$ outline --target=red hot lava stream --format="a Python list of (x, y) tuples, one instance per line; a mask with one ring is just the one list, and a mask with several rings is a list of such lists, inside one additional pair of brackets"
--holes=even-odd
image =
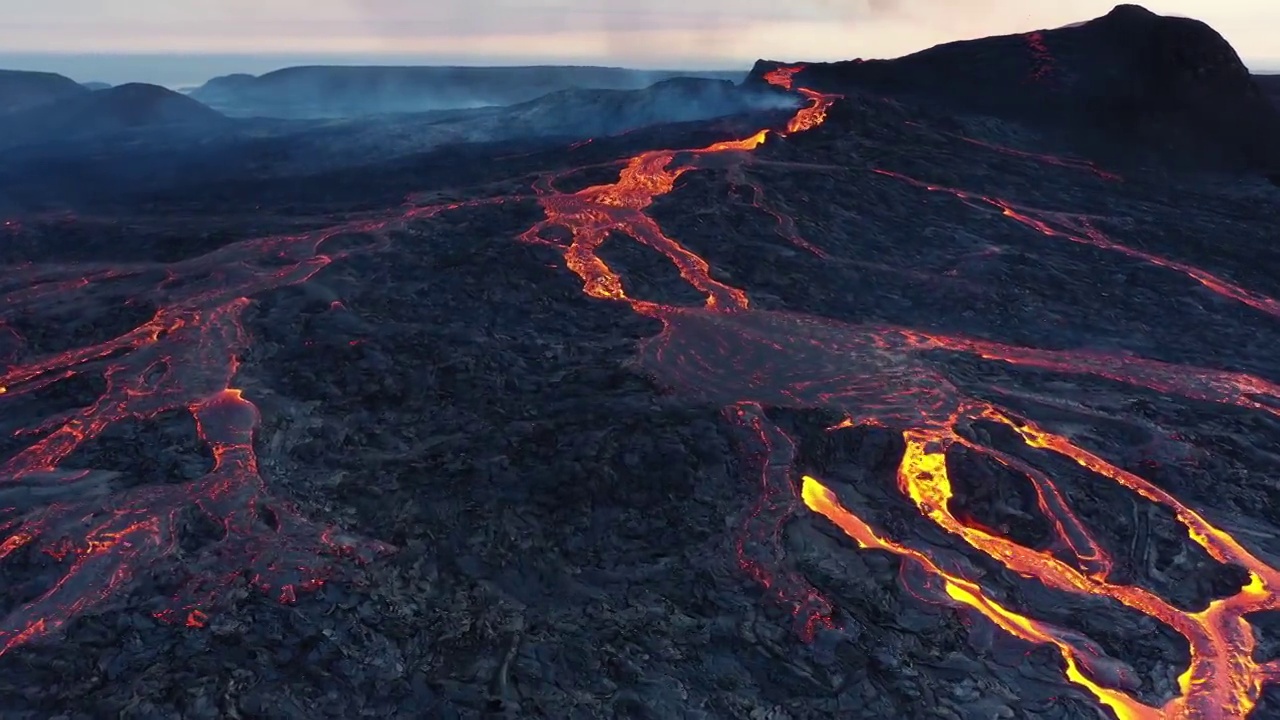
[[(1277, 666), (1252, 661), (1254, 638), (1245, 614), (1280, 607), (1280, 574), (1207, 520), (1152, 484), (1055, 434), (963, 393), (916, 356), (927, 350), (952, 350), (1024, 366), (1095, 375), (1193, 398), (1280, 414), (1261, 397), (1280, 399), (1280, 388), (1257, 377), (1098, 354), (1041, 351), (891, 328), (848, 326), (822, 319), (750, 310), (746, 293), (713, 279), (708, 264), (662, 232), (643, 211), (658, 195), (668, 193), (688, 165), (671, 168), (677, 152), (656, 151), (635, 156), (617, 182), (563, 195), (543, 184), (545, 219), (522, 236), (526, 241), (558, 244), (540, 236), (554, 225), (570, 231), (565, 257), (592, 297), (622, 302), (665, 323), (663, 332), (645, 344), (642, 356), (650, 370), (665, 382), (720, 402), (757, 435), (764, 461), (763, 498), (745, 528), (777, 537), (792, 487), (787, 476), (792, 442), (763, 416), (762, 406), (839, 409), (850, 415), (847, 425), (873, 423), (899, 427), (908, 446), (898, 469), (899, 489), (915, 502), (921, 514), (962, 541), (1019, 574), (1061, 591), (1108, 598), (1164, 622), (1189, 640), (1192, 661), (1179, 680), (1180, 695), (1159, 709), (1147, 706), (1118, 687), (1132, 686), (1132, 671), (1075, 634), (1003, 607), (973, 581), (951, 574), (923, 551), (880, 537), (813, 477), (802, 480), (803, 504), (830, 519), (862, 547), (892, 551), (943, 580), (948, 600), (977, 612), (1008, 633), (1028, 642), (1053, 645), (1062, 654), (1067, 679), (1085, 689), (1121, 718), (1209, 718), (1246, 716)], [(1108, 581), (1112, 560), (1049, 477), (1026, 463), (969, 439), (961, 431), (976, 419), (997, 422), (1017, 432), (1029, 446), (1050, 450), (1173, 511), (1191, 539), (1218, 561), (1247, 568), (1251, 581), (1234, 597), (1216, 600), (1200, 613), (1180, 610), (1143, 588)], [(950, 512), (951, 486), (946, 467), (946, 451), (957, 444), (970, 447), (1022, 472), (1035, 487), (1042, 510), (1058, 533), (1059, 547), (1034, 550), (960, 520)], [(611, 232), (625, 235), (666, 255), (689, 283), (707, 296), (703, 309), (680, 308), (627, 297), (620, 278), (596, 253)], [(744, 567), (780, 596), (798, 616), (806, 633), (831, 622), (828, 603), (794, 573), (775, 574), (754, 558), (743, 557)], [(1127, 248), (1093, 233), (1069, 239), (1097, 244), (1185, 273), (1234, 299), (1266, 307), (1264, 299), (1190, 267)], [(834, 97), (806, 91), (811, 101), (787, 126), (792, 133), (820, 125)], [(688, 154), (751, 150), (765, 138), (762, 133), (737, 143), (720, 143)], [(765, 78), (789, 89), (797, 68), (781, 68)], [(1023, 219), (1009, 204), (998, 203), (1010, 215)], [(1059, 558), (1057, 551), (1068, 551), (1071, 562)]]
[[(765, 129), (747, 138), (690, 150), (647, 151), (630, 159), (616, 182), (560, 194), (549, 176), (534, 186), (547, 218), (521, 235), (523, 241), (558, 247), (591, 297), (617, 302), (663, 322), (663, 332), (642, 344), (640, 359), (659, 380), (716, 402), (751, 435), (761, 466), (761, 499), (745, 523), (737, 546), (745, 569), (792, 609), (806, 635), (832, 622), (830, 605), (797, 572), (784, 570), (779, 543), (782, 525), (801, 504), (832, 522), (861, 547), (890, 552), (930, 573), (944, 591), (937, 600), (968, 609), (1024, 642), (1053, 646), (1062, 656), (1065, 677), (1124, 719), (1245, 717), (1280, 667), (1251, 659), (1255, 641), (1246, 614), (1280, 608), (1280, 574), (1222, 529), (1148, 481), (1048, 430), (958, 390), (926, 357), (932, 351), (960, 352), (1015, 365), (1102, 377), (1167, 393), (1280, 415), (1280, 387), (1252, 376), (1086, 352), (1045, 351), (890, 327), (851, 325), (821, 318), (753, 309), (746, 292), (714, 278), (710, 264), (663, 232), (645, 210), (706, 154), (738, 155), (743, 163), (771, 132)], [(193, 504), (226, 527), (220, 577), (194, 576), (157, 616), (202, 626), (215, 593), (247, 568), (254, 584), (285, 602), (322, 582), (329, 569), (324, 554), (372, 555), (390, 548), (310, 525), (296, 510), (271, 499), (261, 479), (252, 442), (258, 411), (232, 384), (247, 337), (237, 319), (253, 294), (307, 280), (340, 254), (321, 254), (321, 244), (339, 233), (379, 234), (408, 220), (431, 216), (456, 205), (413, 208), (390, 220), (352, 224), (303, 236), (246, 241), (184, 263), (113, 268), (22, 268), (28, 287), (3, 297), (7, 310), (57, 300), (109, 278), (162, 270), (166, 277), (147, 298), (160, 308), (151, 321), (113, 340), (10, 368), (0, 378), (1, 402), (91, 370), (104, 374), (108, 387), (98, 402), (29, 430), (44, 436), (4, 464), (0, 504), (13, 504), (19, 512), (0, 521), (0, 559), (35, 545), (63, 563), (62, 580), (0, 623), (0, 653), (53, 630), (118, 591), (133, 574), (174, 553), (178, 510)], [(1179, 679), (1179, 695), (1157, 709), (1132, 697), (1132, 671), (1085, 638), (1011, 609), (931, 552), (879, 534), (814, 477), (793, 477), (793, 442), (763, 413), (766, 407), (823, 408), (843, 412), (848, 419), (830, 430), (872, 423), (900, 431), (907, 444), (897, 472), (899, 489), (929, 520), (967, 546), (1026, 578), (1067, 593), (1110, 599), (1164, 623), (1188, 639), (1192, 660)], [(1249, 581), (1240, 591), (1197, 612), (1181, 610), (1147, 590), (1110, 579), (1112, 559), (1049, 476), (1029, 463), (973, 440), (969, 427), (979, 421), (1002, 424), (1032, 447), (1050, 451), (1173, 512), (1190, 539), (1217, 560), (1247, 569)], [(190, 411), (216, 462), (209, 474), (197, 481), (111, 494), (98, 472), (58, 470), (72, 451), (114, 423), (177, 409)], [(1058, 539), (1052, 547), (1034, 550), (953, 515), (946, 452), (959, 445), (1024, 474)], [(662, 253), (705, 298), (702, 308), (677, 307), (632, 297), (597, 251), (611, 234), (627, 237)], [(1061, 231), (1006, 202), (932, 186), (992, 206), (1042, 232), (1111, 249), (1186, 274), (1228, 297), (1267, 310), (1275, 302), (1201, 271), (1114, 243), (1068, 216), (1051, 215)], [(766, 80), (808, 98), (782, 135), (819, 127), (836, 97), (791, 85), (800, 65), (769, 72)], [(543, 237), (555, 227), (569, 231), (567, 242)]]
[[(154, 608), (156, 618), (203, 626), (207, 608), (221, 591), (243, 579), (285, 603), (325, 582), (341, 556), (364, 562), (392, 548), (307, 522), (295, 508), (270, 496), (259, 472), (252, 439), (259, 420), (255, 406), (233, 384), (241, 356), (250, 341), (239, 319), (254, 294), (304, 282), (333, 261), (370, 247), (321, 254), (322, 245), (340, 235), (379, 235), (409, 220), (431, 216), (456, 206), (410, 207), (393, 220), (354, 222), (303, 235), (270, 237), (233, 244), (189, 261), (113, 266), (29, 265), (12, 268), (0, 286), (17, 288), (0, 297), (0, 318), (35, 315), (51, 309), (88, 310), (114, 300), (106, 281), (127, 279), (152, 286), (129, 301), (158, 308), (151, 319), (119, 337), (6, 367), (0, 375), (0, 403), (13, 403), (77, 375), (98, 374), (107, 384), (98, 401), (15, 433), (40, 437), (0, 466), (0, 562), (34, 550), (59, 562), (61, 577), (32, 599), (0, 619), (0, 654), (53, 631), (120, 591), (133, 576), (176, 554), (184, 516), (196, 511), (222, 527), (215, 568), (204, 572), (197, 568), (206, 558), (187, 558), (177, 591)], [(114, 473), (60, 468), (78, 448), (120, 422), (147, 419), (169, 411), (187, 411), (194, 417), (199, 437), (214, 459), (209, 473), (193, 481), (112, 491)], [(23, 339), (0, 323), (18, 345)]]

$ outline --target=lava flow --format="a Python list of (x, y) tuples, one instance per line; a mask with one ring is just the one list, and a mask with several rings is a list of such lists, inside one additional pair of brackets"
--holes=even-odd
[[(744, 522), (736, 544), (743, 567), (791, 610), (805, 636), (835, 624), (832, 605), (786, 562), (781, 545), (782, 526), (803, 506), (829, 520), (861, 547), (890, 552), (925, 570), (943, 589), (934, 600), (969, 609), (1023, 642), (1052, 646), (1061, 654), (1065, 678), (1123, 719), (1244, 717), (1255, 706), (1263, 685), (1280, 676), (1280, 664), (1255, 662), (1249, 613), (1280, 609), (1280, 573), (1199, 513), (1145, 479), (996, 404), (960, 391), (933, 357), (939, 351), (1064, 373), (1093, 375), (1169, 394), (1280, 415), (1280, 387), (1258, 377), (1096, 353), (1041, 350), (886, 326), (862, 325), (752, 308), (746, 291), (717, 279), (706, 261), (667, 235), (645, 211), (703, 157), (716, 153), (746, 163), (772, 131), (764, 129), (748, 137), (688, 150), (654, 150), (631, 157), (615, 182), (563, 194), (554, 188), (558, 176), (545, 176), (533, 187), (547, 217), (519, 236), (522, 241), (558, 248), (590, 297), (617, 302), (663, 322), (663, 330), (640, 347), (640, 361), (659, 381), (719, 405), (744, 433), (760, 472), (761, 498)], [(51, 301), (91, 303), (100, 298), (91, 292), (109, 278), (158, 276), (153, 290), (134, 299), (158, 307), (153, 319), (121, 337), (8, 369), (0, 378), (1, 402), (10, 402), (78, 374), (100, 372), (108, 384), (99, 401), (28, 430), (43, 437), (0, 467), (0, 506), (15, 508), (0, 518), (0, 559), (37, 546), (62, 563), (62, 578), (0, 624), (0, 653), (49, 631), (118, 591), (131, 576), (174, 554), (181, 512), (194, 507), (225, 527), (214, 574), (192, 573), (156, 615), (201, 626), (214, 593), (247, 570), (254, 584), (287, 602), (322, 581), (329, 568), (317, 556), (358, 553), (365, 558), (390, 548), (311, 526), (296, 510), (272, 500), (259, 474), (252, 441), (258, 411), (233, 384), (247, 337), (238, 319), (253, 294), (307, 280), (339, 255), (321, 253), (322, 243), (339, 234), (381, 237), (400, 222), (432, 216), (456, 205), (409, 209), (391, 220), (357, 223), (307, 235), (247, 241), (186, 262), (109, 268), (22, 268), (23, 288), (0, 299), (6, 314)], [(900, 431), (906, 446), (897, 471), (898, 489), (930, 523), (1024, 579), (1057, 591), (1114, 602), (1158, 620), (1187, 639), (1192, 660), (1179, 678), (1179, 695), (1158, 708), (1133, 698), (1134, 672), (1080, 634), (1014, 611), (931, 549), (878, 533), (814, 476), (795, 477), (793, 441), (768, 418), (768, 408), (826, 409), (846, 416), (831, 432), (869, 423)], [(1217, 561), (1242, 567), (1249, 578), (1239, 591), (1195, 612), (1179, 609), (1148, 590), (1111, 578), (1112, 558), (1047, 474), (1022, 458), (982, 444), (973, 424), (994, 423), (1009, 429), (1029, 447), (1053, 453), (1172, 512), (1188, 537)], [(73, 451), (114, 424), (171, 410), (190, 411), (214, 460), (210, 472), (197, 481), (116, 492), (105, 472), (59, 469)], [(953, 514), (946, 453), (958, 446), (986, 456), (1027, 478), (1056, 539), (1047, 549), (1030, 548)], [(700, 307), (681, 307), (632, 297), (598, 251), (610, 236), (625, 236), (662, 254), (705, 299)], [(1271, 300), (1195, 269), (1114, 243), (1074, 216), (1041, 213), (1046, 221), (1003, 201), (902, 179), (990, 206), (1047, 234), (1096, 245), (1186, 274), (1225, 296), (1266, 310), (1279, 307)], [(819, 127), (837, 96), (792, 86), (800, 65), (770, 71), (767, 81), (808, 98), (780, 136)], [(793, 224), (779, 220), (782, 234), (799, 243)]]
[[(6, 367), (0, 375), (0, 402), (17, 403), (71, 378), (96, 374), (106, 381), (97, 401), (14, 433), (39, 438), (0, 465), (0, 561), (36, 551), (57, 561), (59, 577), (0, 620), (0, 654), (54, 631), (122, 589), (128, 581), (167, 558), (184, 557), (172, 595), (153, 605), (156, 618), (200, 626), (219, 592), (241, 580), (288, 603), (298, 591), (316, 588), (336, 570), (339, 556), (366, 561), (393, 548), (310, 523), (294, 508), (270, 495), (259, 473), (253, 443), (258, 411), (233, 382), (249, 339), (239, 319), (254, 294), (304, 282), (337, 258), (379, 247), (387, 230), (462, 204), (407, 208), (393, 219), (349, 223), (303, 235), (270, 237), (233, 244), (188, 261), (115, 266), (31, 265), (12, 268), (0, 284), (0, 338), (12, 340), (14, 358), (25, 341), (5, 320), (59, 310), (92, 316), (96, 309), (120, 303), (112, 284), (127, 280), (149, 289), (131, 295), (125, 304), (156, 307), (151, 319), (118, 337)], [(170, 411), (186, 411), (195, 418), (199, 438), (213, 458), (208, 473), (194, 481), (118, 489), (118, 473), (61, 467), (75, 451), (117, 423), (148, 419)], [(219, 526), (222, 539), (208, 557), (180, 550), (183, 528), (199, 515)], [(373, 237), (367, 246), (322, 253), (322, 245), (339, 236)]]
[(1032, 81), (1045, 81), (1055, 74), (1055, 61), (1045, 42), (1043, 32), (1035, 31), (1022, 36), (1026, 45), (1032, 57), (1032, 66), (1030, 77)]
[[(1090, 691), (1121, 718), (1199, 718), (1244, 717), (1279, 666), (1253, 662), (1254, 637), (1245, 615), (1280, 608), (1280, 574), (1219, 528), (1153, 484), (1060, 436), (987, 402), (963, 394), (924, 357), (930, 351), (945, 350), (1064, 373), (1089, 374), (1173, 394), (1280, 415), (1280, 386), (1250, 375), (1178, 366), (1124, 356), (1037, 350), (882, 326), (850, 326), (827, 319), (758, 311), (724, 315), (694, 308), (665, 312), (665, 331), (645, 344), (641, 359), (661, 381), (746, 413), (762, 440), (758, 445), (765, 456), (767, 505), (776, 509), (789, 486), (790, 443), (764, 416), (761, 407), (823, 408), (844, 413), (849, 418), (832, 430), (870, 423), (900, 430), (907, 445), (897, 473), (900, 491), (914, 502), (921, 514), (955, 537), (1020, 575), (1059, 591), (1108, 598), (1163, 622), (1188, 639), (1193, 659), (1178, 681), (1181, 695), (1161, 708), (1150, 708), (1121, 691), (1132, 687), (1132, 671), (1074, 633), (1014, 612), (983, 592), (976, 583), (945, 569), (925, 551), (878, 536), (814, 478), (804, 479), (804, 503), (848, 532), (862, 547), (893, 551), (944, 580), (949, 599), (975, 610), (1006, 631), (1029, 642), (1053, 644), (1063, 654), (1068, 679)], [(972, 440), (969, 427), (980, 420), (1011, 428), (1028, 446), (1061, 454), (1086, 469), (1172, 511), (1190, 538), (1217, 561), (1246, 568), (1251, 581), (1234, 596), (1214, 601), (1202, 612), (1182, 611), (1142, 587), (1110, 581), (1111, 559), (1048, 476), (1030, 463)], [(952, 446), (965, 446), (1023, 474), (1034, 487), (1041, 511), (1057, 534), (1057, 542), (1044, 550), (1026, 547), (953, 515), (945, 454)], [(787, 576), (793, 609), (824, 610), (806, 587)], [(779, 565), (781, 552), (774, 543), (771, 559)]]
[(841, 96), (827, 93), (822, 93), (806, 88), (794, 86), (794, 76), (804, 69), (803, 65), (781, 66), (764, 75), (764, 80), (773, 85), (796, 92), (809, 101), (808, 105), (800, 109), (788, 122), (785, 134), (792, 134), (815, 128), (824, 122), (829, 108)]
[[(1110, 599), (1163, 622), (1187, 638), (1193, 659), (1179, 679), (1180, 695), (1159, 708), (1149, 707), (1125, 692), (1133, 687), (1133, 671), (1078, 634), (1012, 611), (988, 595), (979, 585), (944, 568), (925, 551), (879, 536), (813, 477), (804, 477), (801, 496), (805, 506), (831, 520), (862, 547), (886, 550), (916, 563), (944, 582), (945, 600), (975, 611), (1011, 635), (1028, 642), (1053, 645), (1062, 654), (1066, 677), (1123, 719), (1245, 717), (1280, 666), (1253, 662), (1254, 638), (1245, 614), (1280, 608), (1280, 574), (1223, 531), (1146, 480), (1057, 435), (996, 406), (965, 395), (920, 356), (931, 350), (950, 350), (1019, 365), (1098, 376), (1192, 398), (1280, 414), (1265, 398), (1280, 400), (1280, 387), (1254, 376), (1170, 365), (1127, 356), (1045, 351), (888, 327), (850, 326), (825, 319), (751, 310), (746, 292), (713, 279), (709, 265), (662, 232), (643, 211), (689, 167), (671, 168), (677, 152), (655, 151), (634, 157), (616, 183), (591, 187), (572, 194), (555, 192), (549, 180), (540, 189), (547, 218), (522, 236), (526, 241), (560, 245), (541, 236), (557, 225), (572, 234), (564, 255), (590, 296), (628, 303), (635, 311), (663, 320), (664, 330), (642, 346), (641, 361), (661, 382), (720, 404), (752, 434), (762, 470), (761, 499), (745, 522), (738, 544), (742, 566), (792, 609), (804, 634), (833, 624), (830, 604), (797, 573), (784, 569), (779, 537), (797, 494), (791, 475), (793, 442), (765, 416), (765, 407), (826, 408), (845, 412), (849, 418), (835, 429), (869, 423), (898, 428), (907, 444), (898, 472), (899, 487), (925, 517), (966, 544), (1017, 573), (1056, 590)], [(1246, 568), (1251, 581), (1237, 593), (1197, 613), (1181, 610), (1142, 587), (1109, 581), (1112, 559), (1047, 475), (1024, 461), (968, 438), (966, 428), (979, 420), (999, 423), (1018, 433), (1029, 447), (1051, 450), (1173, 512), (1191, 539), (1218, 561)], [(952, 491), (946, 468), (946, 450), (961, 444), (1021, 472), (1035, 488), (1041, 510), (1057, 532), (1058, 544), (1048, 549), (1028, 548), (954, 516), (949, 508)], [(703, 308), (681, 308), (627, 297), (620, 277), (596, 253), (611, 232), (627, 236), (664, 254), (706, 298)], [(1235, 299), (1266, 308), (1268, 300), (1194, 269), (1088, 234), (1070, 239), (1104, 246), (1187, 274)], [(760, 134), (746, 140), (690, 151), (691, 155), (752, 149), (765, 137)], [(770, 72), (765, 79), (789, 89), (798, 67)], [(826, 96), (806, 108), (816, 126), (834, 98)], [(968, 193), (961, 197), (986, 201), (1021, 219), (1011, 205)]]

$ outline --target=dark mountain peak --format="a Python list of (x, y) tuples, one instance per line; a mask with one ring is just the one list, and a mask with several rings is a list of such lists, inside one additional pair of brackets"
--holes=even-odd
[(139, 82), (130, 82), (102, 89), (95, 96), (99, 98), (112, 98), (117, 101), (150, 102), (162, 101), (166, 98), (175, 96), (182, 97), (181, 94), (159, 85)]
[(129, 83), (95, 91), (86, 90), (81, 94), (8, 114), (0, 124), (0, 134), (11, 145), (37, 144), (116, 133), (143, 128), (152, 129), (169, 128), (200, 132), (221, 127), (231, 121), (227, 117), (188, 97), (163, 87), (141, 83)]
[(1160, 16), (1142, 6), (1135, 4), (1118, 4), (1109, 12), (1098, 20), (1106, 20), (1124, 22), (1150, 22), (1158, 20)]
[(1092, 39), (1100, 45), (1125, 49), (1136, 60), (1146, 59), (1144, 68), (1149, 74), (1166, 76), (1175, 79), (1221, 82), (1225, 80), (1241, 85), (1247, 84), (1249, 72), (1227, 40), (1205, 22), (1183, 17), (1160, 16), (1137, 5), (1119, 5), (1108, 14), (1075, 28), (1071, 27), (1045, 33), (1062, 34), (1074, 31), (1085, 39)]
[(143, 83), (128, 83), (95, 92), (85, 100), (82, 109), (95, 111), (125, 127), (164, 124), (184, 124), (216, 122), (225, 118), (218, 112), (189, 97), (160, 86)]
[[(1172, 159), (1219, 165), (1280, 167), (1280, 115), (1265, 97), (1230, 44), (1207, 24), (1193, 19), (1158, 15), (1138, 5), (1119, 5), (1104, 16), (1065, 27), (944, 44), (897, 59), (808, 64), (795, 81), (816, 89), (843, 92), (862, 90), (881, 95), (903, 96), (968, 112), (990, 115), (1068, 131), (1114, 149), (1121, 146)], [(779, 63), (758, 61), (747, 82), (764, 83), (764, 75)]]
[(140, 82), (129, 82), (112, 87), (116, 95), (137, 97), (148, 96), (162, 96), (173, 92), (162, 86)]
[(651, 86), (684, 90), (702, 91), (708, 88), (729, 89), (735, 88), (735, 83), (730, 80), (695, 77), (674, 77), (660, 80)]
[[(1124, 4), (1098, 18), (1058, 28), (947, 43), (891, 60), (861, 60), (807, 64), (799, 78), (814, 77), (825, 83), (885, 84), (903, 89), (955, 87), (955, 79), (964, 79), (959, 92), (968, 95), (977, 84), (995, 85), (1009, 81), (1017, 83), (1022, 91), (1062, 91), (1125, 75), (1136, 81), (1225, 78), (1248, 81), (1248, 70), (1228, 42), (1208, 25), (1195, 19), (1157, 15), (1139, 5)], [(763, 74), (785, 63), (772, 60), (757, 60), (747, 82), (763, 82)]]
[(79, 95), (88, 94), (89, 90), (69, 78), (55, 73), (11, 70), (0, 70), (0, 114), (16, 112), (58, 100)]
[(192, 91), (194, 92), (203, 91), (207, 92), (214, 91), (228, 90), (245, 86), (250, 85), (259, 78), (257, 76), (245, 73), (235, 73), (227, 75), (215, 77), (209, 80), (202, 85)]

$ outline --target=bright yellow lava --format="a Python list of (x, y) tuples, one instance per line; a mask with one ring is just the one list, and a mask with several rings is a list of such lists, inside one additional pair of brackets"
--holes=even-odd
[(1146, 589), (1108, 580), (1111, 560), (1067, 507), (1046, 477), (1031, 477), (1041, 497), (1041, 507), (1065, 544), (1077, 554), (1072, 564), (1047, 551), (1032, 549), (956, 518), (948, 507), (953, 493), (946, 462), (946, 449), (960, 443), (982, 453), (983, 449), (948, 429), (909, 429), (902, 434), (907, 445), (897, 471), (899, 489), (912, 500), (921, 514), (949, 533), (1016, 573), (1059, 591), (1107, 598), (1165, 623), (1188, 640), (1192, 654), (1189, 667), (1179, 679), (1180, 695), (1157, 709), (1105, 684), (1099, 677), (1115, 671), (1116, 663), (1074, 643), (1069, 634), (1000, 605), (974, 583), (945, 571), (921, 551), (876, 535), (869, 525), (839, 503), (832, 492), (810, 475), (803, 478), (802, 497), (807, 507), (832, 521), (862, 548), (885, 550), (914, 562), (944, 582), (947, 595), (957, 603), (978, 612), (1007, 633), (1028, 642), (1054, 646), (1063, 658), (1067, 679), (1087, 690), (1123, 720), (1244, 718), (1255, 707), (1264, 681), (1270, 681), (1277, 669), (1274, 663), (1259, 664), (1253, 661), (1254, 638), (1245, 614), (1280, 608), (1274, 588), (1280, 587), (1280, 573), (1248, 552), (1230, 536), (1146, 480), (1113, 465), (1063, 438), (1025, 421), (1012, 419), (991, 406), (965, 408), (984, 420), (998, 422), (1018, 433), (1030, 447), (1050, 449), (1172, 511), (1186, 529), (1188, 538), (1220, 562), (1238, 565), (1249, 571), (1250, 582), (1233, 596), (1216, 600), (1200, 613), (1181, 610)]

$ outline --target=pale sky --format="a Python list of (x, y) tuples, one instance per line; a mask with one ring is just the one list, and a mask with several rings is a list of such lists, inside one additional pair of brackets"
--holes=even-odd
[[(1114, 0), (0, 0), (0, 48), (7, 53), (156, 53), (421, 55), (474, 64), (501, 62), (585, 62), (650, 67), (744, 67), (756, 58), (823, 60), (897, 56), (950, 40), (1058, 26), (1106, 13)], [(1280, 0), (1151, 0), (1144, 5), (1155, 12), (1201, 18), (1223, 34), (1250, 65), (1271, 65), (1280, 59)]]

